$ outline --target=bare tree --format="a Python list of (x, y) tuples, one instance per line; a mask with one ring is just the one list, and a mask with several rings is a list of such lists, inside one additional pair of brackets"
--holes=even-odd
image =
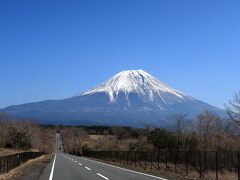
[(186, 132), (188, 124), (189, 124), (189, 122), (187, 118), (187, 114), (175, 114), (170, 116), (169, 115), (168, 120), (169, 130), (175, 133), (176, 138), (177, 142), (177, 150), (179, 150), (179, 146), (180, 144), (184, 144), (184, 142), (183, 142), (185, 138), (184, 137), (184, 132)]
[(213, 138), (216, 132), (218, 125), (218, 124), (220, 121), (220, 117), (216, 114), (212, 112), (208, 111), (206, 111), (204, 112), (198, 116), (197, 115), (196, 129), (197, 135), (199, 139), (201, 147), (202, 150), (205, 151), (209, 150), (210, 146), (212, 143)]
[(229, 101), (229, 105), (226, 105), (226, 109), (228, 114), (231, 119), (232, 120), (238, 124), (240, 127), (240, 92), (236, 94), (235, 95), (232, 100)]
[(73, 131), (73, 136), (75, 148), (76, 148), (79, 154), (81, 151), (81, 147), (84, 140), (86, 139), (87, 135), (86, 131), (82, 128), (74, 128)]
[(179, 137), (183, 132), (184, 130), (187, 126), (188, 125), (187, 114), (175, 114), (168, 117), (169, 122), (168, 120), (169, 130), (170, 130), (178, 134), (179, 134)]
[(74, 127), (69, 129), (63, 130), (63, 140), (65, 151), (69, 152), (74, 151), (76, 153), (81, 154), (82, 152), (82, 145), (84, 141), (88, 136), (87, 132), (82, 128)]
[(4, 113), (0, 113), (0, 148), (4, 146), (6, 139), (7, 135), (6, 120), (6, 115)]
[(176, 136), (177, 144), (177, 150), (179, 150), (179, 146), (180, 144), (184, 144), (184, 137), (183, 139), (184, 132), (186, 132), (188, 124), (189, 124), (189, 122), (187, 118), (187, 114), (176, 114), (169, 116), (169, 130), (173, 132), (174, 132), (175, 136)]

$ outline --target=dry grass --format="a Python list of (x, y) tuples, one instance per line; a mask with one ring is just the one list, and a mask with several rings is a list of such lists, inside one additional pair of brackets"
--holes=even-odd
[[(94, 160), (103, 162), (121, 167), (142, 172), (147, 173), (158, 176), (166, 177), (170, 179), (185, 180), (216, 180), (216, 172), (214, 171), (204, 172), (204, 177), (200, 178), (199, 176), (199, 172), (195, 169), (191, 167), (189, 167), (189, 172), (187, 177), (185, 167), (184, 165), (178, 165), (177, 169), (177, 173), (175, 173), (175, 168), (174, 164), (169, 163), (167, 168), (166, 170), (166, 165), (162, 163), (159, 164), (159, 168), (157, 168), (157, 164), (155, 163), (154, 162), (152, 170), (150, 167), (151, 166), (150, 162), (147, 162), (146, 167), (144, 161), (140, 162), (138, 162), (136, 167), (134, 161), (132, 165), (131, 166), (129, 161), (128, 165), (126, 161), (124, 164), (118, 162), (101, 160), (99, 159), (89, 158)], [(238, 178), (236, 173), (227, 171), (220, 171), (218, 175), (218, 179), (221, 180), (237, 180)]]
[[(215, 180), (216, 178), (216, 172), (214, 171), (203, 172), (203, 177), (201, 178), (199, 177), (200, 175), (198, 171), (194, 168), (190, 166), (189, 167), (189, 171), (187, 176), (186, 177), (186, 172), (185, 165), (182, 165), (178, 164), (177, 167), (177, 174), (183, 178), (186, 179), (196, 180), (194, 179), (200, 180), (198, 179), (207, 180)], [(220, 171), (218, 174), (218, 179), (221, 180), (237, 180), (238, 178), (236, 173), (235, 172), (225, 171)], [(175, 168), (174, 164), (170, 164), (169, 162), (168, 167), (168, 171), (172, 172), (173, 173), (175, 172)], [(166, 165), (162, 163), (160, 163), (160, 168), (166, 170)]]
[(96, 140), (108, 138), (115, 138), (115, 136), (111, 135), (89, 135), (89, 139), (94, 140)]
[(36, 163), (41, 161), (45, 159), (46, 157), (47, 156), (42, 156), (40, 157), (39, 157), (35, 159), (30, 160), (23, 164), (11, 170), (7, 173), (0, 175), (0, 180), (7, 180), (20, 179), (22, 179), (18, 177), (20, 177), (28, 170), (29, 170), (32, 165), (33, 167), (33, 164), (37, 164)]
[(3, 156), (14, 154), (22, 152), (21, 150), (12, 149), (0, 148), (0, 157)]
[(128, 151), (133, 147), (137, 148), (140, 147), (142, 148), (140, 149), (134, 149), (137, 150), (147, 150), (152, 149), (152, 145), (151, 145), (147, 142), (146, 138), (142, 139), (131, 138), (119, 139), (116, 136), (112, 135), (88, 135), (87, 139), (85, 140), (84, 140), (83, 144), (87, 144), (89, 149), (92, 150), (101, 150), (112, 151), (110, 150), (117, 151), (115, 150)]
[[(220, 172), (218, 176), (219, 178), (219, 180), (237, 180), (238, 178), (236, 173), (227, 171), (223, 171), (225, 172)], [(216, 173), (214, 172), (208, 172), (205, 174), (205, 178), (202, 179), (211, 180), (215, 180), (216, 178)]]
[[(15, 149), (1, 148), (0, 149), (0, 157), (10, 155), (19, 153), (23, 152), (27, 152), (26, 151), (22, 150)], [(31, 151), (38, 152), (39, 150), (35, 148), (34, 148), (27, 150), (27, 151)]]
[(117, 162), (101, 160), (102, 159), (88, 158), (90, 159), (101, 162), (113, 165), (127, 169), (143, 173), (151, 174), (152, 175), (162, 177), (173, 180), (189, 180), (188, 178), (180, 176), (179, 174), (176, 174), (170, 171), (165, 171), (165, 169), (163, 168), (156, 170), (158, 169), (150, 169), (149, 167), (145, 168), (144, 167), (142, 162), (142, 166), (139, 166), (139, 163), (137, 166), (133, 165), (132, 166), (125, 163), (126, 164), (121, 164)]

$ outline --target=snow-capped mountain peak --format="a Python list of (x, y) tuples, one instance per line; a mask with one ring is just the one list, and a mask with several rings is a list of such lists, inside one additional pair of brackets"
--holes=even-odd
[(160, 81), (156, 78), (148, 73), (142, 70), (126, 70), (128, 71), (124, 71), (120, 72), (104, 82), (98, 86), (85, 92), (81, 95), (86, 95), (93, 94), (101, 92), (108, 94), (110, 101), (111, 102), (115, 102), (116, 98), (117, 98), (119, 93), (123, 93), (127, 95), (131, 93), (135, 93), (143, 99), (151, 101), (153, 101), (160, 98), (164, 103), (165, 101), (165, 97), (169, 99), (169, 95), (173, 97), (170, 99), (176, 99), (176, 101), (182, 101), (189, 100), (193, 99), (189, 96), (188, 96), (183, 93), (172, 88)]
[(146, 125), (156, 126), (158, 127), (164, 125), (164, 119), (173, 114), (187, 114), (191, 117), (194, 117), (205, 110), (209, 110), (220, 114), (226, 116), (226, 112), (203, 102), (186, 95), (172, 88), (158, 80), (158, 79), (142, 70), (131, 70), (129, 71), (122, 71), (98, 86), (80, 95), (69, 98), (58, 100), (50, 100), (13, 106), (8, 107), (0, 110), (14, 117), (21, 119), (34, 119), (41, 123), (47, 123), (83, 125), (117, 125), (138, 127), (142, 127)]

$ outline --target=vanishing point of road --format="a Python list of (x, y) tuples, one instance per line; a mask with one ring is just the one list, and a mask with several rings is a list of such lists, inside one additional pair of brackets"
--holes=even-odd
[(63, 153), (63, 149), (62, 144), (60, 133), (56, 133), (56, 152), (54, 158), (51, 163), (47, 165), (39, 179), (42, 180), (165, 180), (167, 179), (151, 175), (130, 170), (122, 168), (108, 164), (96, 161), (82, 157), (79, 157)]

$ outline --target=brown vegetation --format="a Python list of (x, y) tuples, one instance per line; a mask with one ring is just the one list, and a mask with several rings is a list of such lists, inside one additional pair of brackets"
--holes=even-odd
[(226, 107), (229, 117), (236, 123), (240, 126), (240, 92), (236, 94), (235, 95), (232, 100), (229, 101), (229, 105), (227, 106)]
[(6, 115), (7, 114), (0, 113), (0, 149), (2, 149), (0, 155), (12, 154), (13, 152), (17, 152), (29, 150), (35, 150), (44, 152), (48, 153), (53, 152), (55, 143), (55, 128), (42, 127), (34, 123), (33, 121), (27, 120), (18, 121), (11, 118)]
[(186, 115), (177, 114), (168, 118), (169, 125), (167, 129), (145, 127), (145, 128), (136, 129), (128, 127), (97, 127), (99, 126), (91, 127), (62, 127), (62, 134), (64, 146), (66, 152), (78, 152), (81, 154), (82, 150), (92, 150), (97, 151), (101, 150), (118, 151), (141, 151), (168, 150), (191, 151), (221, 151), (240, 150), (240, 144), (239, 127), (232, 120), (223, 119), (216, 114), (208, 111), (205, 111), (194, 119), (188, 119)]
[[(236, 176), (236, 163), (237, 153), (240, 149), (240, 134), (239, 127), (236, 122), (229, 119), (224, 119), (214, 113), (209, 111), (205, 111), (193, 119), (189, 119), (187, 115), (177, 114), (173, 115), (168, 118), (168, 124), (167, 128), (155, 128), (147, 127), (138, 129), (127, 127), (102, 127), (98, 126), (88, 127), (74, 127), (76, 128), (66, 127), (62, 128), (62, 133), (65, 152), (82, 155), (83, 150), (86, 156), (92, 157), (118, 163), (129, 164), (132, 158), (132, 153), (139, 153), (137, 165), (146, 169), (159, 171), (157, 160), (157, 152), (161, 153), (159, 165), (161, 170), (165, 170), (171, 173), (177, 172), (179, 176), (185, 178), (196, 179), (200, 177), (208, 179), (216, 179), (216, 171), (220, 179), (234, 179)], [(155, 160), (150, 160), (151, 155), (148, 154), (153, 153)], [(148, 158), (147, 163), (144, 158), (146, 153)], [(150, 161), (153, 161), (153, 169), (151, 167)], [(190, 158), (186, 164), (186, 157)], [(215, 163), (219, 166), (217, 171)], [(164, 161), (168, 161), (166, 166)], [(131, 158), (129, 160), (129, 153)]]
[(33, 179), (38, 179), (46, 165), (51, 162), (52, 157), (48, 155), (46, 156), (41, 156), (35, 159), (30, 160), (23, 164), (13, 169), (7, 173), (3, 174), (0, 175), (0, 180), (15, 180), (26, 179), (30, 179), (35, 180)]

